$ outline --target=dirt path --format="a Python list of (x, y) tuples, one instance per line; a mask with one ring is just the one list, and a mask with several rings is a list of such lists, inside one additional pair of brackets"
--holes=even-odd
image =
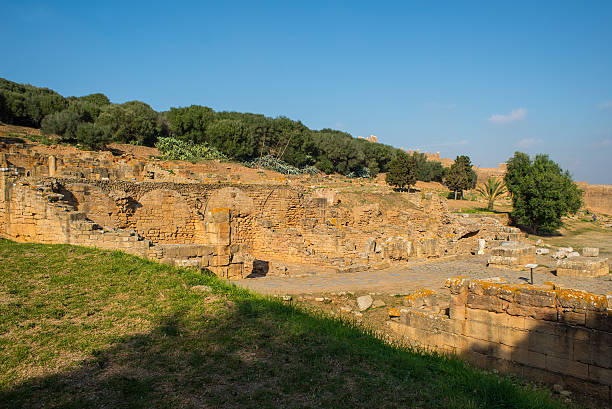
[[(362, 292), (376, 292), (394, 294), (406, 294), (418, 289), (426, 288), (439, 291), (444, 288), (445, 280), (450, 277), (467, 276), (482, 279), (492, 277), (501, 277), (511, 283), (526, 283), (530, 272), (494, 268), (486, 266), (487, 256), (468, 256), (454, 260), (441, 260), (422, 263), (415, 262), (403, 267), (396, 267), (383, 270), (341, 274), (335, 273), (314, 273), (297, 277), (267, 277), (237, 280), (233, 282), (240, 286), (265, 294), (273, 295), (282, 294), (318, 294), (343, 291)], [(564, 277), (556, 277), (549, 268), (540, 267), (533, 273), (536, 285), (549, 280), (563, 287), (577, 289), (602, 294), (606, 294), (612, 291), (612, 276), (586, 279), (579, 279)], [(552, 264), (549, 257), (537, 261), (542, 264)]]

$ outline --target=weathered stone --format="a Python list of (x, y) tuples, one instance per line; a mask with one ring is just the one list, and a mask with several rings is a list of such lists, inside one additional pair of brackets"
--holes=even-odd
[(372, 306), (373, 300), (372, 296), (368, 295), (364, 295), (357, 298), (357, 301), (358, 307), (360, 311), (364, 311), (371, 307)]

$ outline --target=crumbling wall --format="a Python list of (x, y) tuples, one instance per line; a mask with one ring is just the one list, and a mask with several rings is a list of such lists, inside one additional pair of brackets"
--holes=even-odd
[(583, 198), (586, 208), (594, 212), (601, 213), (608, 215), (612, 215), (612, 185), (591, 185), (587, 182), (577, 182), (578, 187), (584, 191)]
[(61, 244), (65, 243), (110, 249), (120, 249), (132, 254), (146, 256), (150, 243), (132, 232), (121, 230), (103, 230), (94, 222), (88, 219), (85, 213), (78, 211), (68, 204), (61, 201), (62, 195), (53, 192), (49, 185), (31, 185), (26, 181), (17, 179), (5, 173), (0, 178), (0, 197), (4, 198), (0, 211), (0, 235), (5, 238), (21, 242), (34, 242), (52, 244)]
[(450, 305), (439, 314), (428, 314), (410, 310), (391, 323), (392, 328), (412, 342), (432, 349), (458, 355), (481, 367), (514, 373), (540, 381), (560, 384), (608, 399), (611, 399), (612, 373), (612, 297), (571, 290), (536, 288), (528, 285), (518, 286), (509, 285), (502, 282), (480, 281), (459, 277), (446, 281), (451, 293)]

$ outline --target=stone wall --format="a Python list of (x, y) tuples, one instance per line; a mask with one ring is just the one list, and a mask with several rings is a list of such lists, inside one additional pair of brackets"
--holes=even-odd
[(602, 213), (608, 215), (612, 215), (612, 185), (591, 185), (586, 182), (577, 182), (578, 187), (584, 191), (583, 199), (585, 203), (585, 207), (590, 210), (597, 213)]
[(558, 384), (607, 399), (611, 399), (612, 373), (612, 297), (556, 288), (536, 288), (528, 285), (518, 286), (507, 285), (500, 280), (480, 281), (459, 277), (446, 281), (451, 293), (448, 308), (436, 308), (442, 313), (424, 313), (415, 309), (408, 311), (390, 323), (393, 329), (415, 344), (439, 351), (458, 355), (481, 367), (515, 373), (525, 377), (552, 384)]
[(119, 249), (135, 255), (146, 256), (150, 245), (149, 241), (143, 239), (133, 232), (122, 230), (109, 230), (101, 228), (98, 224), (88, 219), (85, 213), (77, 211), (71, 206), (61, 201), (62, 195), (53, 192), (49, 185), (32, 185), (25, 181), (12, 177), (5, 171), (0, 177), (0, 195), (3, 199), (0, 205), (0, 236), (21, 242), (34, 242), (52, 244), (67, 243), (109, 249)]

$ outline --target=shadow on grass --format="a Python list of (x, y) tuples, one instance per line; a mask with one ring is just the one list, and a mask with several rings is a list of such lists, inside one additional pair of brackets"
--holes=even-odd
[[(406, 407), (431, 408), (560, 408), (545, 392), (521, 386), (512, 378), (505, 378), (473, 369), (457, 359), (447, 359), (389, 345), (370, 332), (349, 322), (305, 311), (276, 299), (265, 298), (226, 284), (213, 277), (160, 265), (123, 254), (66, 246), (24, 245), (0, 241), (4, 262), (4, 284), (22, 281), (24, 286), (14, 285), (14, 303), (5, 318), (2, 337), (25, 340), (34, 355), (51, 350), (55, 361), (70, 360), (71, 351), (90, 350), (79, 346), (98, 334), (108, 340), (94, 345), (103, 345), (72, 365), (59, 363), (64, 369), (50, 375), (36, 376), (41, 370), (39, 361), (0, 348), (0, 364), (9, 372), (18, 368), (23, 381), (11, 381), (10, 375), (3, 378), (6, 386), (0, 392), (0, 408), (189, 408), (316, 407), (387, 408)], [(147, 319), (149, 331), (123, 336), (126, 319), (136, 322)], [(68, 315), (44, 317), (58, 306), (66, 308), (81, 309), (71, 314), (71, 326), (58, 326)], [(109, 314), (103, 321), (85, 318), (103, 313), (103, 307), (126, 310), (126, 314)], [(69, 303), (83, 294), (82, 304)], [(43, 294), (31, 294), (33, 288), (45, 290)], [(35, 298), (36, 306), (27, 304), (27, 298)], [(38, 326), (26, 327), (35, 318)]]
[(336, 320), (313, 316), (288, 306), (260, 299), (241, 299), (221, 318), (199, 317), (200, 322), (186, 310), (165, 317), (154, 330), (148, 333), (127, 337), (79, 364), (75, 369), (50, 376), (33, 378), (0, 393), (0, 407), (25, 408), (59, 407), (64, 408), (237, 407), (329, 407), (514, 408), (557, 407), (542, 392), (526, 391), (509, 380), (477, 371), (456, 360), (450, 360), (391, 347), (362, 330)]

